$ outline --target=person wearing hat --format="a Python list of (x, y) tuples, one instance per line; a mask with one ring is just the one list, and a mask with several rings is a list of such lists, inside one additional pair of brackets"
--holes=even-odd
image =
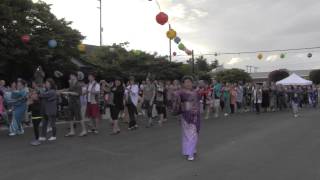
[(133, 130), (138, 128), (136, 121), (137, 108), (139, 93), (139, 88), (137, 84), (136, 85), (135, 80), (133, 76), (132, 75), (129, 79), (129, 84), (126, 89), (125, 91), (126, 99), (126, 105), (128, 109), (129, 117), (130, 121), (129, 122), (129, 130)]
[(190, 76), (185, 76), (182, 81), (183, 88), (175, 93), (175, 100), (173, 106), (175, 112), (179, 112), (176, 114), (181, 114), (182, 140), (182, 154), (188, 158), (186, 160), (193, 161), (197, 152), (196, 147), (197, 149), (198, 138), (200, 130), (200, 104), (201, 96), (197, 89), (193, 88), (193, 78)]

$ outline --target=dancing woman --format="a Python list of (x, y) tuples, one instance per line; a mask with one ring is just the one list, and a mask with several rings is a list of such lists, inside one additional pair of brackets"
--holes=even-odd
[(44, 110), (44, 118), (42, 126), (42, 130), (41, 137), (39, 137), (39, 141), (43, 141), (47, 140), (47, 130), (47, 129), (49, 122), (52, 128), (52, 135), (48, 140), (50, 141), (54, 141), (57, 139), (56, 136), (57, 128), (56, 128), (57, 108), (57, 96), (56, 87), (55, 83), (53, 79), (50, 78), (46, 80), (45, 85), (46, 90), (42, 93), (40, 93), (39, 97), (43, 100), (41, 106), (43, 106)]
[(122, 82), (120, 78), (116, 78), (115, 83), (111, 90), (111, 94), (110, 107), (111, 116), (113, 123), (112, 122), (113, 127), (113, 131), (111, 134), (111, 135), (115, 135), (120, 133), (120, 128), (118, 122), (119, 115), (121, 111), (124, 107), (124, 94), (125, 90), (123, 86)]
[(17, 90), (14, 90), (11, 95), (11, 99), (13, 104), (13, 110), (14, 108), (13, 115), (14, 117), (10, 125), (9, 132), (10, 130), (9, 136), (11, 136), (20, 135), (24, 133), (23, 127), (22, 126), (22, 122), (25, 117), (25, 113), (27, 108), (27, 93), (25, 89), (25, 85), (26, 85), (25, 81), (21, 80), (20, 79), (17, 83)]
[(193, 89), (193, 78), (189, 76), (185, 76), (182, 81), (183, 88), (175, 93), (174, 111), (181, 113), (182, 138), (182, 153), (186, 156), (189, 161), (193, 161), (197, 152), (196, 148), (197, 146), (200, 129), (200, 96), (197, 90)]

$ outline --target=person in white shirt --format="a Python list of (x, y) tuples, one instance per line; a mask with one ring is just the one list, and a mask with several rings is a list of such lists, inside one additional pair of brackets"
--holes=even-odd
[(129, 84), (126, 89), (125, 91), (126, 99), (126, 105), (128, 109), (129, 117), (130, 120), (129, 125), (129, 130), (134, 130), (138, 128), (138, 124), (137, 126), (136, 121), (137, 108), (136, 108), (138, 103), (139, 93), (139, 88), (135, 81), (134, 77), (131, 76), (129, 79)]
[(100, 92), (100, 84), (96, 82), (94, 74), (89, 74), (88, 76), (89, 84), (88, 84), (86, 92), (87, 96), (87, 109), (86, 114), (88, 119), (89, 118), (91, 120), (92, 124), (90, 132), (97, 134), (98, 134), (98, 130), (100, 118), (99, 100)]

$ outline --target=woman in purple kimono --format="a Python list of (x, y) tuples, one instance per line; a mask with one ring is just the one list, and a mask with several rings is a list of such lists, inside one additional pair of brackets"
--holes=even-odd
[(197, 90), (193, 89), (193, 78), (189, 76), (185, 76), (182, 81), (183, 88), (175, 93), (175, 97), (176, 99), (174, 105), (174, 110), (180, 114), (181, 114), (182, 137), (182, 153), (186, 156), (189, 161), (193, 161), (196, 153), (198, 152), (196, 150), (200, 128), (200, 95)]

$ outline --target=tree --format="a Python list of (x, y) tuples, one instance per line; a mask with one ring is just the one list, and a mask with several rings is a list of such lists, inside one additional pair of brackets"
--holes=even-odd
[(98, 66), (101, 70), (101, 74), (102, 78), (108, 79), (117, 76), (122, 76), (123, 78), (127, 78), (130, 76), (135, 76), (138, 81), (144, 80), (150, 73), (154, 78), (161, 79), (179, 79), (183, 76), (185, 72), (182, 66), (186, 66), (181, 63), (169, 62), (164, 56), (159, 56), (155, 53), (151, 54), (138, 50), (127, 51), (122, 44), (115, 44), (111, 46), (97, 47), (90, 53), (83, 55), (82, 57), (86, 62), (91, 63)]
[(320, 84), (320, 69), (316, 69), (318, 70), (312, 70), (309, 74), (309, 79), (313, 81), (313, 83), (318, 84)]
[(219, 65), (218, 60), (216, 60), (210, 64), (209, 64), (207, 59), (202, 56), (200, 56), (194, 60), (196, 61), (195, 63), (198, 72), (209, 72), (213, 69), (214, 69)]
[(280, 69), (278, 70), (277, 70), (270, 72), (268, 78), (270, 82), (276, 82), (281, 80), (289, 76), (289, 74), (288, 70), (284, 69)]
[[(77, 46), (84, 37), (80, 33), (79, 31), (75, 30), (70, 27), (71, 22), (69, 22), (64, 19), (57, 19), (50, 11), (50, 5), (47, 4), (41, 1), (38, 3), (34, 3), (30, 0), (1, 0), (0, 5), (0, 55), (2, 72), (6, 79), (11, 81), (18, 77), (22, 77), (30, 80), (37, 66), (41, 65), (48, 76), (52, 76), (54, 71), (58, 69), (63, 72), (77, 69), (71, 62), (71, 57), (79, 58), (79, 53)], [(48, 41), (52, 39), (56, 40), (58, 42), (58, 46), (52, 49), (48, 47)], [(31, 39), (29, 43), (22, 43), (21, 38), (25, 33), (29, 35)]]
[(222, 71), (216, 73), (215, 75), (215, 79), (221, 82), (227, 82), (234, 83), (242, 81), (243, 82), (248, 82), (252, 81), (250, 74), (241, 69), (237, 69), (235, 68), (233, 69), (229, 69)]

